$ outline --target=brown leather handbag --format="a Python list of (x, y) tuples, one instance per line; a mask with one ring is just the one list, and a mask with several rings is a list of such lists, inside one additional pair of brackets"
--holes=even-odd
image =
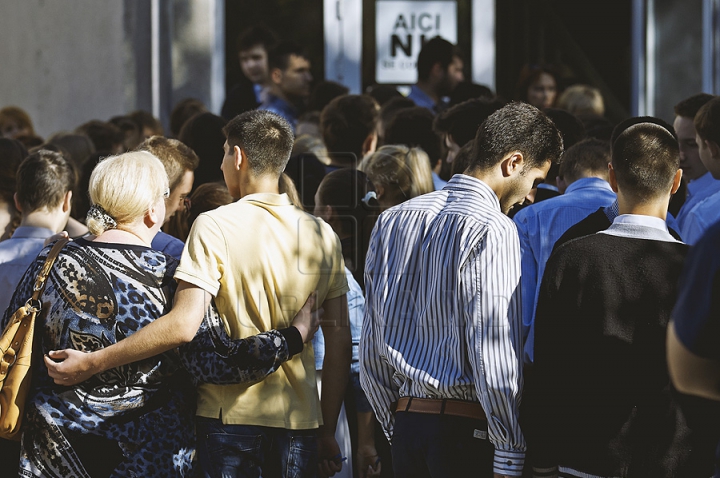
[(35, 282), (32, 297), (14, 313), (0, 338), (0, 437), (12, 440), (20, 440), (19, 432), (24, 412), (25, 404), (30, 387), (34, 329), (36, 316), (40, 313), (42, 306), (40, 299), (45, 287), (45, 282), (60, 251), (67, 243), (68, 239), (60, 239), (52, 248)]

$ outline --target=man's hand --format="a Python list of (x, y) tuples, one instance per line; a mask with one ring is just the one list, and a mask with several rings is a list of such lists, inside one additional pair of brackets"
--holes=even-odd
[(379, 477), (381, 473), (381, 462), (375, 447), (365, 446), (363, 447), (358, 447), (357, 465), (359, 474), (361, 478)]
[(52, 243), (64, 238), (70, 239), (69, 235), (67, 231), (62, 231), (60, 232), (55, 234), (47, 238), (44, 242), (43, 246), (45, 247)]
[(324, 309), (320, 308), (313, 312), (313, 308), (317, 299), (317, 290), (310, 295), (301, 309), (296, 315), (291, 323), (300, 333), (304, 343), (310, 342), (314, 336), (318, 329), (324, 314)]
[(331, 477), (341, 470), (343, 465), (343, 458), (338, 444), (333, 435), (322, 434), (322, 427), (320, 434), (318, 437), (318, 476), (321, 478)]
[(72, 349), (66, 349), (59, 351), (50, 351), (49, 355), (44, 356), (44, 360), (50, 377), (53, 378), (55, 383), (59, 385), (71, 386), (84, 381), (100, 371), (98, 370), (95, 362), (93, 353), (87, 353)]

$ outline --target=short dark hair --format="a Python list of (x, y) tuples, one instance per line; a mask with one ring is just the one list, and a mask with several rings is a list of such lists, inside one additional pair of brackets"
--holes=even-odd
[(616, 140), (625, 130), (637, 124), (646, 123), (654, 124), (667, 130), (675, 139), (677, 142), (677, 135), (672, 125), (659, 118), (648, 116), (642, 116), (638, 117), (634, 117), (626, 119), (617, 124), (614, 128), (610, 139), (611, 147), (613, 147)]
[(553, 163), (558, 162), (563, 152), (563, 142), (561, 134), (550, 118), (533, 106), (520, 102), (511, 102), (488, 117), (480, 126), (474, 141), (473, 156), (469, 169), (476, 170), (487, 170), (498, 164), (505, 156), (514, 151), (519, 151), (523, 153), (526, 167), (538, 167), (545, 164), (549, 160)]
[(566, 150), (586, 137), (586, 131), (584, 125), (577, 116), (565, 110), (554, 108), (545, 108), (543, 111), (553, 122), (559, 130), (563, 138), (563, 145)]
[(701, 107), (694, 119), (694, 125), (697, 133), (703, 140), (712, 141), (719, 145), (720, 145), (720, 97), (715, 97)]
[(433, 129), (434, 114), (427, 108), (415, 106), (415, 107), (402, 109), (396, 112), (385, 129), (384, 140), (384, 145), (404, 145), (410, 148), (419, 147), (427, 154), (432, 169), (440, 158), (441, 152), (441, 138)]
[(40, 150), (28, 156), (20, 165), (17, 174), (17, 198), (22, 210), (26, 214), (46, 207), (51, 208), (57, 207), (63, 199), (66, 193), (74, 189), (77, 179), (76, 172), (71, 161), (65, 158), (59, 153), (46, 150)]
[(323, 109), (320, 119), (320, 131), (329, 155), (336, 158), (341, 154), (355, 154), (355, 160), (359, 160), (362, 152), (362, 146), (367, 137), (376, 131), (379, 109), (374, 99), (366, 95), (346, 95), (335, 98)]
[(123, 145), (124, 136), (122, 130), (112, 123), (96, 120), (91, 120), (78, 127), (74, 132), (87, 135), (91, 140), (95, 148), (96, 152), (110, 153), (116, 145)]
[(167, 138), (160, 136), (152, 136), (146, 140), (137, 147), (137, 151), (145, 151), (149, 152), (158, 158), (163, 165), (168, 176), (170, 191), (174, 190), (180, 183), (186, 171), (193, 171), (199, 166), (199, 159), (196, 153), (188, 146), (178, 140)]
[(425, 43), (422, 47), (418, 55), (417, 62), (417, 71), (419, 80), (424, 80), (428, 79), (433, 66), (437, 63), (440, 63), (443, 69), (446, 70), (455, 57), (463, 58), (458, 48), (448, 41), (438, 36), (436, 36)]
[(20, 164), (28, 155), (27, 149), (21, 142), (15, 139), (5, 138), (0, 138), (0, 199), (9, 204), (13, 204), (13, 197), (17, 188), (17, 171)]
[(409, 98), (402, 96), (392, 98), (380, 107), (379, 119), (384, 129), (387, 126), (398, 111), (402, 109), (411, 108), (416, 106), (415, 102)]
[(675, 115), (692, 119), (694, 118), (702, 106), (712, 100), (716, 96), (705, 93), (699, 93), (682, 100), (674, 106)]
[(273, 48), (278, 42), (278, 37), (273, 31), (266, 27), (261, 25), (257, 25), (244, 30), (236, 37), (236, 48), (237, 52), (244, 51), (256, 46), (262, 46), (267, 51)]
[(290, 57), (293, 55), (304, 58), (308, 58), (305, 50), (302, 46), (295, 42), (289, 41), (283, 41), (270, 50), (268, 52), (268, 62), (269, 70), (271, 71), (276, 68), (285, 71), (288, 67)]
[(679, 147), (676, 139), (666, 128), (654, 123), (638, 123), (627, 128), (619, 134), (612, 147), (612, 165), (619, 188), (623, 190), (623, 194), (628, 194), (638, 199), (651, 199), (668, 192), (679, 166)]
[(488, 98), (492, 99), (496, 96), (491, 89), (485, 85), (477, 84), (467, 81), (462, 81), (451, 91), (449, 98), (449, 104), (451, 107), (471, 99), (482, 98)]
[(398, 97), (403, 98), (405, 97), (397, 90), (395, 86), (391, 85), (374, 85), (366, 90), (367, 94), (375, 99), (381, 107), (382, 107), (391, 100)]
[(176, 138), (178, 138), (183, 125), (193, 116), (199, 113), (207, 112), (207, 109), (202, 101), (194, 98), (185, 98), (176, 104), (171, 113), (170, 118), (170, 130), (172, 135)]
[(139, 131), (142, 133), (145, 128), (149, 128), (153, 131), (153, 135), (164, 135), (164, 129), (160, 121), (149, 112), (144, 110), (136, 110), (129, 114), (129, 118), (135, 122), (139, 127)]
[(593, 138), (588, 138), (577, 143), (571, 146), (564, 152), (562, 161), (559, 168), (559, 175), (563, 177), (566, 183), (574, 182), (585, 174), (590, 173), (601, 173), (606, 176), (608, 172), (608, 164), (611, 160), (611, 150), (609, 142)]
[(345, 86), (336, 82), (330, 81), (320, 81), (313, 88), (308, 101), (307, 111), (316, 111), (320, 112), (334, 99), (340, 96), (346, 95), (349, 93), (349, 89)]
[(461, 147), (474, 139), (477, 133), (479, 127), (491, 114), (504, 106), (506, 102), (498, 98), (475, 98), (458, 104), (443, 112), (435, 118), (434, 125), (434, 129), (441, 134), (448, 134), (452, 137), (453, 141)]
[(231, 120), (223, 129), (230, 147), (239, 146), (246, 154), (251, 171), (256, 176), (268, 174), (280, 176), (289, 160), (293, 145), (294, 137), (291, 127), (287, 121), (278, 115), (265, 110), (253, 110), (244, 113)]

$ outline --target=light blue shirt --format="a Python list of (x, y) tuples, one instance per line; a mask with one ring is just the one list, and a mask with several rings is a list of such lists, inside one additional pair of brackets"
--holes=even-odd
[(527, 337), (525, 345), (525, 361), (533, 362), (534, 320), (538, 294), (543, 273), (556, 241), (571, 227), (602, 207), (609, 206), (615, 201), (616, 197), (608, 182), (599, 178), (591, 177), (580, 179), (569, 185), (564, 194), (532, 205), (521, 210), (515, 215), (514, 220), (518, 230), (522, 255), (522, 292), (523, 324)]
[[(358, 349), (364, 315), (365, 301), (362, 289), (346, 266), (345, 271), (349, 289), (346, 296), (348, 303), (348, 309), (351, 332), (352, 344), (352, 352), (351, 371), (355, 373), (359, 373)], [(322, 370), (324, 358), (325, 348), (324, 337), (321, 329), (318, 329), (312, 341), (315, 358), (315, 364), (316, 370)]]
[(692, 245), (696, 243), (710, 226), (720, 220), (720, 192), (716, 192), (695, 205), (685, 217), (682, 227), (681, 236), (687, 244)]
[(407, 97), (413, 101), (418, 106), (429, 109), (435, 115), (447, 107), (447, 103), (446, 98), (441, 98), (440, 102), (436, 103), (431, 97), (416, 85), (412, 85), (410, 92)]
[(16, 288), (27, 269), (33, 262), (44, 246), (44, 241), (55, 233), (51, 229), (37, 227), (21, 226), (16, 229), (11, 238), (0, 242), (0, 312), (4, 313), (10, 303)]
[(284, 100), (269, 93), (268, 92), (266, 101), (258, 107), (258, 110), (265, 110), (276, 114), (288, 121), (294, 133), (298, 116), (298, 112), (296, 108)]
[(687, 238), (683, 233), (685, 220), (687, 216), (695, 206), (710, 196), (720, 191), (720, 180), (715, 180), (709, 171), (701, 177), (689, 182), (687, 188), (687, 197), (677, 216), (677, 222), (680, 229), (678, 230), (682, 235), (683, 239)]
[(432, 173), (431, 171), (434, 188), (435, 191), (440, 190), (444, 188), (447, 184), (447, 181), (445, 181), (438, 176), (433, 170)]

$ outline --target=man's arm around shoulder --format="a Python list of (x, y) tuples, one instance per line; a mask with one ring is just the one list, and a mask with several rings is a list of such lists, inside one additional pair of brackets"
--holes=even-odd
[(108, 347), (89, 353), (68, 349), (60, 351), (52, 351), (44, 358), (50, 377), (61, 385), (73, 385), (81, 382), (100, 372), (160, 354), (191, 341), (194, 337), (204, 316), (205, 309), (210, 305), (211, 295), (201, 288), (180, 280), (172, 310), (126, 338)]

